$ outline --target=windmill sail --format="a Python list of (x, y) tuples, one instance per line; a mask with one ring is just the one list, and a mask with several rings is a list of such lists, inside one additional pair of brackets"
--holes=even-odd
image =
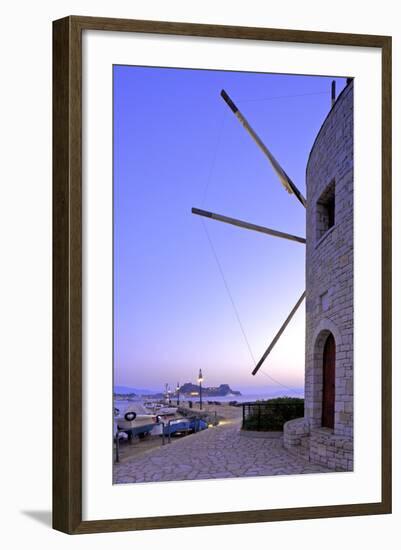
[(258, 371), (267, 357), (270, 353), (274, 347), (291, 320), (301, 304), (305, 297), (306, 292), (305, 290), (293, 308), (283, 324), (277, 333), (269, 346), (262, 356), (252, 372), (252, 375), (255, 375)]
[(238, 219), (225, 216), (211, 212), (196, 208), (192, 208), (192, 213), (198, 215), (219, 221), (247, 229), (259, 232), (273, 236), (305, 244), (306, 240), (305, 238), (272, 229), (262, 226), (254, 224)]
[(224, 90), (222, 90), (221, 95), (236, 117), (269, 160), (280, 181), (286, 190), (291, 194), (293, 193), (305, 208), (307, 203), (305, 198), (284, 170), (264, 143), (250, 125), (244, 116), (239, 110), (232, 100)]

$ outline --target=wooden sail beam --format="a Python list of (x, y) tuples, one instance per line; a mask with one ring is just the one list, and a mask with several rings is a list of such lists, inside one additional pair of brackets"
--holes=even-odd
[(244, 116), (225, 91), (226, 90), (221, 90), (221, 95), (236, 117), (269, 160), (280, 181), (288, 193), (293, 193), (305, 208), (306, 208), (307, 203), (305, 198), (290, 178), (283, 169), (267, 147), (250, 125)]
[(267, 349), (264, 353), (261, 358), (252, 372), (252, 375), (255, 375), (258, 371), (267, 357), (270, 353), (274, 347), (289, 323), (298, 309), (305, 297), (306, 292), (305, 290), (288, 316), (283, 324), (280, 328), (273, 340)]
[(198, 215), (233, 225), (239, 227), (259, 232), (273, 236), (305, 244), (306, 240), (305, 238), (272, 229), (262, 226), (254, 224), (238, 219), (225, 216), (211, 212), (196, 208), (192, 208), (192, 213)]

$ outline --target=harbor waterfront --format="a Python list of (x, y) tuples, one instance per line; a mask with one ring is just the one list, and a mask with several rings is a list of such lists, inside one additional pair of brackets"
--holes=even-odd
[[(192, 480), (274, 475), (290, 475), (329, 472), (327, 468), (313, 464), (293, 454), (284, 448), (282, 432), (258, 432), (241, 430), (242, 408), (225, 403), (219, 406), (205, 402), (203, 413), (212, 416), (216, 413), (218, 425), (210, 425), (207, 429), (182, 437), (171, 438), (172, 443), (163, 445), (160, 436), (149, 436), (133, 444), (125, 443), (121, 446), (121, 457), (119, 462), (114, 464), (114, 484), (143, 482)], [(196, 408), (193, 414), (201, 412)]]
[[(282, 431), (250, 431), (242, 430), (242, 403), (249, 403), (251, 400), (249, 396), (240, 396), (241, 401), (234, 405), (233, 396), (225, 396), (218, 400), (205, 400), (201, 410), (198, 402), (193, 402), (190, 409), (188, 400), (183, 400), (177, 408), (172, 398), (168, 416), (161, 414), (168, 403), (159, 403), (161, 415), (150, 415), (154, 428), (149, 432), (135, 436), (129, 442), (127, 437), (119, 441), (119, 451), (118, 462), (114, 462), (113, 479), (114, 484), (127, 483), (139, 483), (153, 481), (173, 481), (275, 475), (291, 475), (329, 472), (327, 468), (312, 463), (284, 448)], [(207, 419), (203, 429), (182, 433), (175, 433), (170, 437), (163, 437), (160, 427), (160, 421), (166, 426), (183, 420), (187, 416)], [(115, 400), (115, 405), (119, 411), (135, 411), (140, 423), (145, 418), (151, 405), (157, 403), (137, 397), (130, 400)], [(261, 401), (261, 396), (253, 396), (252, 401)]]

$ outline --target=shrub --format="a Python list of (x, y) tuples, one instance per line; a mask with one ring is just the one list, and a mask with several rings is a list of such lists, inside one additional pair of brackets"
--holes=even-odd
[(246, 405), (245, 410), (246, 417), (242, 428), (246, 430), (271, 431), (282, 431), (284, 423), (295, 418), (303, 417), (304, 413), (304, 399), (291, 397), (280, 397), (264, 401), (256, 401), (255, 403)]

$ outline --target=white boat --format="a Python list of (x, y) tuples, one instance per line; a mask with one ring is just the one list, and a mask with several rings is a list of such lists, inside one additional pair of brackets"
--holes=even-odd
[(116, 418), (117, 426), (118, 424), (119, 429), (124, 430), (141, 427), (154, 424), (156, 421), (156, 417), (152, 415), (138, 415), (134, 418), (130, 419), (131, 418), (127, 415), (121, 416)]
[(176, 414), (177, 410), (177, 407), (163, 407), (158, 410), (158, 414), (161, 415), (172, 415)]

